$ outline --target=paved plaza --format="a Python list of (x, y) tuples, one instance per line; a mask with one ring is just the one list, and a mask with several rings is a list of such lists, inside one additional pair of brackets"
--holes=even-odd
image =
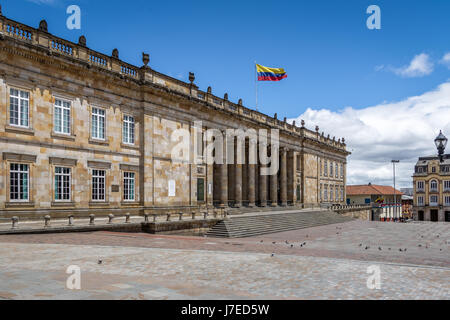
[[(343, 223), (242, 239), (221, 239), (186, 236), (101, 232), (31, 235), (0, 235), (0, 299), (7, 299), (450, 299), (450, 225), (445, 223), (386, 223), (361, 221)], [(81, 271), (81, 290), (66, 289), (67, 268), (72, 265), (79, 266)], [(368, 270), (371, 266), (380, 267), (381, 289), (367, 288)]]

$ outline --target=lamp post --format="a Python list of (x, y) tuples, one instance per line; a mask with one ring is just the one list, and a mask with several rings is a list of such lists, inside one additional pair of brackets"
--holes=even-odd
[(442, 131), (440, 131), (439, 135), (436, 137), (434, 141), (437, 149), (440, 161), (441, 162), (443, 162), (443, 159), (444, 151), (446, 147), (448, 140), (442, 133)]
[(391, 161), (393, 165), (393, 174), (394, 192), (394, 218), (398, 217), (397, 216), (397, 203), (396, 192), (395, 175), (395, 164), (401, 162), (398, 160), (391, 160)]

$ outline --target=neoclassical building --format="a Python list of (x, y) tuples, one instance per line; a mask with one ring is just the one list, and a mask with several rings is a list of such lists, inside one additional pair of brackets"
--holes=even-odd
[[(120, 60), (117, 48), (109, 55), (90, 50), (83, 35), (76, 44), (48, 33), (47, 23), (43, 21), (35, 29), (0, 15), (0, 217), (18, 216), (36, 218), (49, 214), (53, 216), (100, 214), (109, 214), (200, 210), (213, 207), (268, 206), (316, 206), (322, 203), (344, 203), (346, 178), (346, 158), (349, 154), (344, 139), (336, 139), (319, 132), (319, 128), (307, 129), (303, 120), (298, 126), (245, 107), (240, 99), (237, 104), (229, 100), (226, 93), (223, 98), (215, 96), (210, 88), (203, 92), (196, 86), (194, 73), (190, 73), (187, 83), (160, 73), (149, 67), (149, 55), (143, 53), (143, 66), (137, 67)], [(279, 170), (272, 176), (260, 175), (262, 165), (248, 163), (251, 140), (247, 137), (244, 142), (245, 164), (210, 164), (201, 151), (206, 147), (205, 131), (214, 128), (224, 133), (228, 129), (279, 130)], [(174, 158), (173, 150), (176, 143), (172, 134), (179, 129), (189, 132), (191, 144), (200, 147), (190, 149), (189, 161)], [(225, 136), (226, 144), (233, 144), (235, 137)], [(258, 150), (265, 148), (272, 152), (271, 145), (258, 145)]]
[(445, 147), (447, 143), (447, 139), (441, 132), (435, 140), (439, 153), (440, 154), (436, 156), (420, 157), (416, 163), (413, 177), (414, 187), (414, 197), (413, 216), (415, 221), (434, 221), (432, 222), (443, 221), (450, 222), (450, 154), (444, 154)]

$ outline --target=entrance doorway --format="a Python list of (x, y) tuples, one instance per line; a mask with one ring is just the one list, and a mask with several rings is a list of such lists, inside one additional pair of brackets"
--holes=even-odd
[(205, 179), (203, 178), (198, 178), (197, 181), (197, 201), (200, 202), (204, 202), (205, 200)]
[(420, 221), (424, 221), (424, 212), (422, 211), (418, 211), (418, 220)]
[(445, 214), (445, 220), (446, 222), (450, 222), (450, 211), (446, 211)]
[(437, 222), (438, 220), (438, 210), (430, 210), (430, 220), (433, 222)]

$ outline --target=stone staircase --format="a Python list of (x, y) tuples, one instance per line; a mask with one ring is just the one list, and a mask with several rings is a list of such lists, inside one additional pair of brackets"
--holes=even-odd
[(260, 235), (307, 228), (317, 226), (346, 222), (352, 220), (352, 218), (342, 216), (330, 211), (324, 211), (317, 210), (313, 211), (307, 211), (271, 213), (252, 214), (239, 216), (231, 216), (230, 219), (224, 220), (218, 223), (206, 233), (206, 237), (238, 238), (256, 236)]

